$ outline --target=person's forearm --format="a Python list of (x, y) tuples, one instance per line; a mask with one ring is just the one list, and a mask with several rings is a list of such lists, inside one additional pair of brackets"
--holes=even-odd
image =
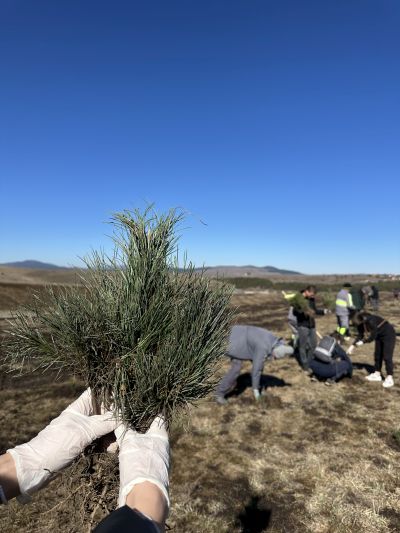
[(130, 508), (135, 509), (156, 523), (161, 533), (165, 532), (165, 523), (168, 513), (168, 505), (166, 500), (160, 489), (155, 484), (148, 481), (145, 481), (134, 486), (126, 498), (126, 503)]
[(252, 382), (252, 389), (254, 390), (258, 390), (260, 389), (260, 385), (262, 370), (258, 370), (257, 368), (257, 370), (252, 372), (251, 380)]
[(13, 457), (8, 453), (4, 453), (6, 454), (0, 456), (0, 484), (4, 492), (6, 499), (9, 500), (19, 495), (20, 491), (18, 483), (16, 467)]

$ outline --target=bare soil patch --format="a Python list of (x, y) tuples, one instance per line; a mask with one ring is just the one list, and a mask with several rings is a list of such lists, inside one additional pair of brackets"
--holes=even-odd
[[(191, 418), (187, 428), (174, 428), (172, 432), (171, 509), (168, 525), (173, 532), (196, 533), (238, 532), (304, 533), (386, 533), (400, 531), (400, 373), (396, 366), (394, 389), (384, 390), (379, 383), (367, 383), (364, 378), (373, 361), (373, 346), (369, 345), (355, 352), (353, 359), (356, 364), (353, 380), (345, 379), (331, 387), (310, 380), (299, 368), (294, 359), (267, 362), (264, 371), (265, 396), (259, 404), (254, 403), (250, 390), (249, 365), (244, 365), (243, 373), (226, 406), (220, 407), (210, 398), (191, 411)], [(103, 491), (106, 478), (100, 471), (89, 477), (95, 467), (83, 456), (77, 464), (67, 470), (54, 482), (35, 497), (33, 503), (23, 507), (14, 502), (0, 509), (0, 532), (79, 532), (88, 530), (88, 515), (99, 521), (116, 503), (115, 483), (107, 486), (106, 497), (95, 510), (91, 505), (90, 490)], [(29, 439), (63, 409), (82, 389), (82, 385), (69, 377), (38, 374), (15, 379), (2, 374), (0, 396), (0, 451)], [(289, 337), (286, 321), (287, 305), (278, 292), (235, 296), (233, 303), (238, 309), (236, 322), (258, 325), (272, 329), (281, 336)], [(400, 305), (388, 294), (383, 296), (382, 314), (400, 328)], [(319, 318), (318, 328), (323, 334), (335, 328), (335, 316)], [(107, 472), (115, 471), (115, 459), (110, 458)], [(400, 359), (398, 346), (395, 353), (395, 364)], [(220, 371), (221, 375), (228, 367), (227, 360)]]

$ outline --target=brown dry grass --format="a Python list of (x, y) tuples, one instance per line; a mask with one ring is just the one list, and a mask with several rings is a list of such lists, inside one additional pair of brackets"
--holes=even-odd
[(83, 272), (81, 270), (72, 268), (70, 269), (66, 269), (62, 268), (53, 270), (51, 269), (35, 269), (29, 268), (9, 267), (1, 265), (0, 268), (0, 285), (15, 284), (40, 285), (55, 284), (72, 284), (78, 281), (77, 276)]
[[(209, 399), (193, 409), (189, 429), (174, 429), (172, 433), (171, 512), (168, 524), (176, 533), (267, 532), (273, 533), (390, 532), (400, 531), (400, 442), (392, 435), (399, 427), (400, 374), (395, 370), (396, 387), (385, 391), (380, 384), (366, 383), (364, 377), (371, 362), (373, 346), (367, 346), (354, 354), (353, 360), (358, 364), (353, 378), (331, 387), (309, 380), (292, 359), (267, 363), (265, 367), (267, 394), (261, 404), (255, 404), (248, 389), (230, 399), (227, 407), (219, 407)], [(38, 495), (30, 506), (21, 507), (15, 503), (0, 509), (0, 532), (87, 532), (88, 522), (81, 519), (94, 513), (87, 499), (88, 478), (84, 473), (94, 467), (84, 458)], [(4, 377), (0, 396), (1, 439), (0, 451), (31, 437), (76, 396), (81, 389), (81, 385), (65, 377), (57, 382), (54, 377), (37, 375), (13, 381)], [(254, 324), (272, 329), (281, 335), (287, 334), (285, 319), (287, 306), (278, 294), (236, 295), (233, 303), (238, 306), (237, 322)], [(400, 305), (385, 294), (382, 313), (400, 329)], [(111, 491), (107, 500), (95, 511), (94, 520), (98, 520), (115, 503), (115, 492)], [(333, 316), (320, 318), (319, 328), (322, 333), (331, 331), (336, 323)], [(246, 366), (238, 387), (243, 390), (249, 382)], [(95, 490), (103, 492), (100, 475)]]

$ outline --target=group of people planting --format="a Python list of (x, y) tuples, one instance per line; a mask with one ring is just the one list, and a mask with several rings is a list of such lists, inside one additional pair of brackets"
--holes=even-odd
[[(277, 359), (287, 356), (295, 355), (302, 369), (314, 379), (324, 380), (329, 385), (346, 376), (352, 377), (353, 366), (350, 357), (356, 347), (375, 341), (375, 350), (374, 355), (375, 371), (365, 378), (369, 381), (382, 382), (384, 389), (394, 386), (393, 373), (393, 356), (396, 339), (395, 329), (388, 321), (380, 316), (363, 311), (365, 289), (353, 289), (350, 283), (345, 283), (337, 295), (335, 305), (337, 324), (336, 332), (322, 337), (317, 333), (315, 316), (329, 314), (329, 309), (319, 309), (315, 303), (316, 288), (312, 284), (299, 293), (283, 294), (290, 305), (288, 316), (288, 323), (292, 333), (292, 345), (287, 344), (271, 332), (261, 327), (239, 325), (233, 326), (230, 333), (227, 355), (231, 360), (231, 366), (218, 385), (215, 396), (217, 403), (223, 405), (227, 402), (226, 395), (234, 388), (243, 360), (253, 361), (251, 377), (253, 394), (257, 401), (260, 397), (260, 378), (264, 364), (267, 359)], [(344, 344), (350, 340), (350, 325), (355, 328), (356, 334), (353, 342), (345, 351)], [(376, 310), (379, 300), (378, 291), (375, 286), (373, 306)], [(386, 376), (384, 380), (381, 373), (383, 362), (385, 363)]]
[[(88, 388), (84, 393), (35, 437), (29, 442), (10, 449), (0, 457), (0, 503), (6, 504), (9, 499), (16, 497), (22, 502), (29, 500), (32, 494), (52, 480), (56, 473), (67, 466), (94, 440), (114, 430), (119, 449), (119, 466), (120, 476), (119, 509), (108, 516), (95, 529), (96, 533), (106, 533), (132, 531), (140, 533), (159, 533), (164, 531), (169, 505), (168, 492), (169, 444), (165, 421), (158, 415), (146, 433), (141, 434), (117, 420), (111, 411), (97, 415), (93, 413), (92, 392)], [(349, 284), (345, 284), (336, 297), (337, 331), (318, 339), (315, 317), (330, 312), (315, 305), (316, 288), (310, 285), (298, 294), (285, 295), (290, 305), (288, 320), (293, 334), (291, 346), (284, 340), (266, 329), (247, 325), (236, 325), (231, 328), (226, 355), (231, 359), (231, 366), (220, 382), (216, 390), (216, 400), (220, 405), (227, 402), (226, 396), (235, 385), (241, 369), (242, 362), (246, 360), (252, 361), (251, 383), (255, 400), (259, 400), (261, 393), (261, 377), (265, 361), (294, 355), (304, 371), (315, 379), (325, 380), (328, 384), (337, 381), (345, 376), (352, 377), (352, 364), (350, 356), (354, 349), (366, 343), (375, 341), (375, 371), (365, 378), (369, 381), (382, 381), (382, 365), (385, 361), (386, 372), (383, 387), (388, 388), (393, 386), (393, 353), (397, 334), (392, 325), (382, 317), (355, 308)], [(345, 352), (343, 345), (349, 338), (351, 325), (355, 327), (357, 332), (354, 340)]]

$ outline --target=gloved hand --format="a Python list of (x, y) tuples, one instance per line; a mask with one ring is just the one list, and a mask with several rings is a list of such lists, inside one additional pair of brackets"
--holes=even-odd
[(20, 503), (27, 503), (30, 499), (30, 495), (41, 488), (55, 477), (56, 473), (67, 466), (94, 440), (114, 430), (118, 423), (113, 417), (111, 412), (106, 412), (101, 415), (93, 415), (91, 391), (87, 389), (81, 396), (70, 405), (32, 440), (7, 451), (14, 459), (21, 496), (16, 497)]
[(355, 345), (357, 346), (361, 346), (365, 343), (361, 340), (358, 341), (354, 343), (356, 344)]
[(260, 391), (257, 389), (253, 389), (254, 400), (259, 401), (261, 397)]
[(324, 315), (331, 314), (331, 310), (327, 308), (326, 308), (322, 311), (324, 311)]
[(115, 429), (115, 433), (120, 450), (119, 455), (120, 487), (118, 503), (118, 507), (125, 505), (127, 496), (134, 486), (145, 481), (148, 481), (156, 485), (162, 492), (169, 507), (169, 500), (168, 492), (169, 480), (168, 474), (169, 464), (169, 441), (164, 421), (162, 417), (156, 417), (152, 423), (148, 431), (144, 434), (138, 433), (122, 424)]
[(352, 345), (347, 349), (346, 353), (347, 355), (351, 355), (353, 352), (355, 348), (355, 347), (356, 346)]

